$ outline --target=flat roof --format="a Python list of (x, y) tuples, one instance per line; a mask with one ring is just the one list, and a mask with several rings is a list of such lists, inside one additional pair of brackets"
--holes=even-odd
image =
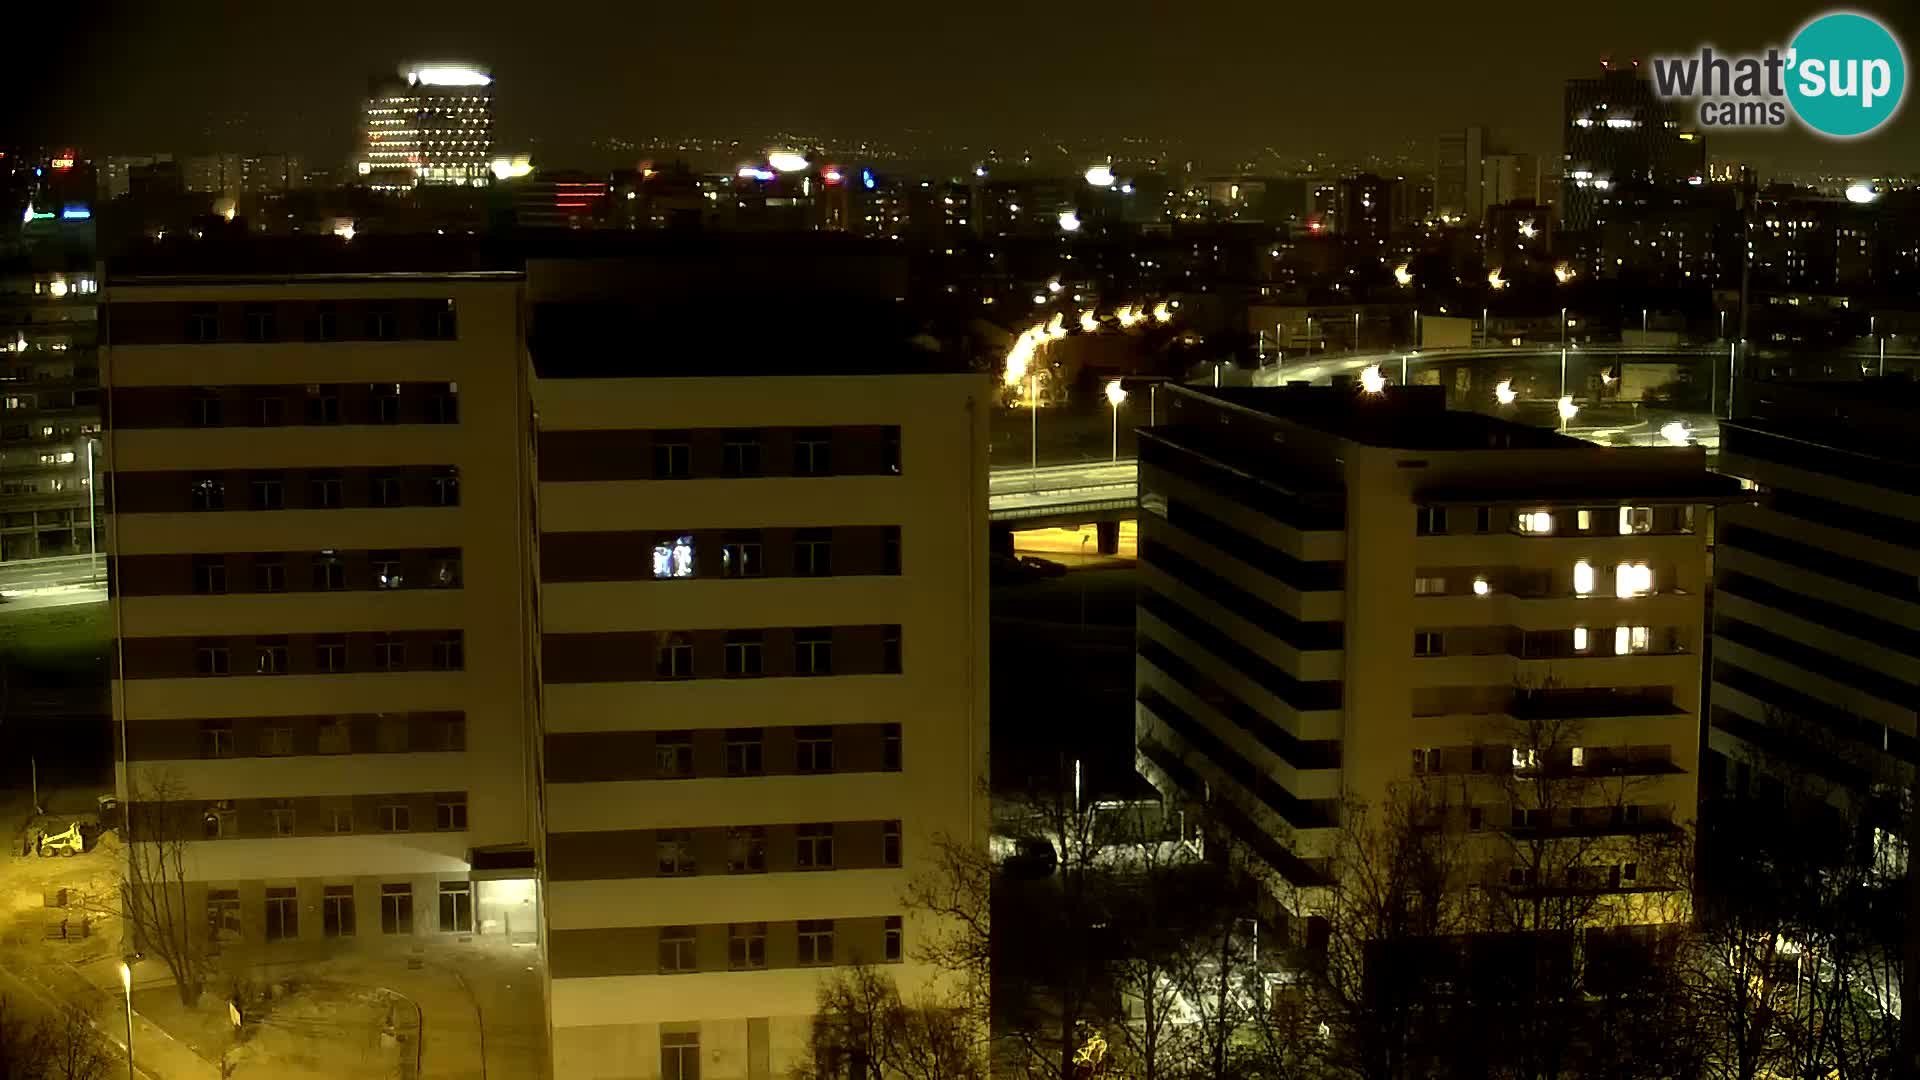
[(106, 260), (107, 285), (269, 282), (321, 279), (347, 280), (431, 276), (518, 277), (523, 263), (516, 252), (487, 238), (459, 236), (362, 234), (349, 240), (329, 235), (274, 237), (180, 237), (131, 248)]
[(1552, 431), (1476, 413), (1447, 410), (1444, 386), (1389, 386), (1380, 394), (1367, 394), (1355, 386), (1315, 386), (1289, 385), (1277, 387), (1182, 388), (1194, 393), (1280, 420), (1285, 420), (1372, 447), (1423, 451), (1511, 449), (1603, 449), (1593, 444)]
[(1914, 439), (1914, 421), (1920, 413), (1920, 383), (1902, 375), (1851, 380), (1751, 380), (1740, 395), (1743, 415), (1722, 425), (1736, 430), (1745, 429), (1878, 460), (1920, 465), (1920, 442)]

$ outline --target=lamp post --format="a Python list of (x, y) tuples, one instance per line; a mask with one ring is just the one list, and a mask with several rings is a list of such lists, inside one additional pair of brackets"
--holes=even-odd
[(1487, 347), (1490, 343), (1489, 307), (1483, 306), (1482, 333), (1482, 347)]
[(1643, 345), (1645, 344), (1644, 339), (1649, 330), (1649, 309), (1643, 306)]
[(1117, 463), (1118, 457), (1118, 409), (1128, 396), (1120, 379), (1114, 379), (1107, 384), (1105, 392), (1107, 399), (1112, 407), (1113, 421), (1112, 461)]
[(1030, 437), (1030, 488), (1037, 490), (1038, 479), (1037, 474), (1037, 411), (1038, 407), (1037, 388), (1037, 373), (1029, 372), (1029, 393), (1031, 418)]
[(1355, 325), (1353, 351), (1357, 353), (1360, 349), (1361, 314), (1357, 309), (1354, 314), (1354, 327)]
[(90, 584), (98, 584), (97, 534), (96, 527), (97, 489), (95, 479), (95, 451), (98, 441), (89, 437), (86, 441), (87, 457), (87, 487), (89, 502), (89, 528)]
[(1567, 345), (1567, 308), (1563, 306), (1561, 314), (1562, 316), (1562, 348), (1564, 352)]
[(126, 1041), (128, 1071), (127, 1069), (128, 1080), (135, 1080), (135, 1071), (133, 1041), (133, 1012), (131, 1002), (131, 973), (129, 964), (123, 960), (118, 968), (123, 987), (126, 1015), (127, 1032)]

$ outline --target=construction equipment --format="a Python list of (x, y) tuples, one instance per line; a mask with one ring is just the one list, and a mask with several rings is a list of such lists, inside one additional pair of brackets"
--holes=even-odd
[(76, 822), (60, 833), (44, 836), (40, 840), (38, 853), (43, 859), (56, 856), (69, 857), (85, 852), (85, 844), (79, 823)]

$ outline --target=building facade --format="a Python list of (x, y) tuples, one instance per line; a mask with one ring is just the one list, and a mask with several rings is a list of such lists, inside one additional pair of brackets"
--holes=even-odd
[[(1445, 785), (1449, 828), (1462, 830), (1476, 881), (1493, 890), (1561, 889), (1581, 885), (1626, 895), (1636, 888), (1631, 837), (1673, 829), (1695, 806), (1705, 553), (1703, 503), (1722, 491), (1697, 449), (1608, 450), (1502, 420), (1446, 411), (1440, 388), (1408, 387), (1368, 396), (1348, 387), (1163, 392), (1164, 425), (1142, 433), (1137, 739), (1139, 769), (1177, 804), (1194, 805), (1271, 876), (1283, 916), (1308, 915), (1349, 800), (1379, 808), (1413, 785)], [(1581, 865), (1516, 861), (1532, 837), (1586, 837)], [(1522, 781), (1550, 776), (1575, 795), (1556, 805)], [(1609, 864), (1594, 837), (1619, 837), (1621, 853)]]
[(73, 258), (23, 256), (9, 261), (0, 272), (0, 401), (0, 561), (95, 553), (104, 548), (104, 523), (94, 498), (101, 418), (98, 396), (98, 281), (91, 261), (81, 254)]
[(113, 694), (119, 788), (135, 832), (185, 843), (189, 905), (204, 904), (211, 947), (259, 949), (259, 958), (301, 958), (349, 947), (415, 946), (424, 940), (537, 943), (541, 926), (532, 858), (532, 605), (524, 564), (531, 530), (527, 492), (530, 444), (518, 273), (197, 275), (158, 267), (115, 270), (103, 295), (108, 338), (101, 364), (115, 419), (103, 460), (111, 479)]
[(357, 167), (362, 180), (375, 190), (406, 190), (420, 184), (483, 186), (490, 182), (493, 153), (492, 78), (486, 70), (467, 65), (435, 64), (402, 69), (400, 77), (377, 78), (370, 83), (364, 116), (364, 150)]
[(1563, 122), (1564, 152), (1560, 214), (1566, 228), (1582, 232), (1596, 225), (1597, 203), (1617, 185), (1645, 185), (1662, 188), (1681, 187), (1706, 176), (1705, 143), (1699, 132), (1683, 122), (1671, 102), (1657, 96), (1650, 81), (1635, 68), (1608, 68), (1598, 76), (1566, 81)]

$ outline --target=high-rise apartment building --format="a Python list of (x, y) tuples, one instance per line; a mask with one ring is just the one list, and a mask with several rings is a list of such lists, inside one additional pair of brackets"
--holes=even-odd
[[(1706, 534), (1703, 508), (1736, 486), (1707, 472), (1699, 448), (1601, 448), (1544, 430), (1445, 408), (1442, 389), (1413, 386), (1368, 396), (1351, 387), (1202, 390), (1174, 386), (1161, 392), (1162, 425), (1142, 432), (1137, 740), (1140, 769), (1173, 801), (1193, 806), (1305, 897), (1326, 878), (1326, 859), (1349, 797), (1378, 806), (1413, 781), (1450, 785), (1449, 827), (1462, 830), (1476, 880), (1494, 891), (1586, 887), (1626, 894), (1636, 885), (1629, 838), (1689, 819), (1695, 803)], [(1582, 864), (1543, 871), (1514, 861), (1515, 837), (1583, 837)], [(1543, 801), (1515, 777), (1580, 783), (1573, 805)], [(1603, 858), (1616, 836), (1622, 851), (1609, 866)]]
[(357, 168), (365, 183), (378, 190), (405, 190), (420, 184), (482, 186), (490, 181), (493, 152), (492, 102), (494, 80), (485, 69), (461, 64), (426, 64), (402, 69), (399, 77), (379, 77), (370, 82), (364, 117), (364, 149)]
[(1602, 223), (1599, 204), (1606, 192), (1623, 185), (1674, 187), (1705, 176), (1705, 142), (1698, 132), (1684, 126), (1672, 103), (1657, 96), (1652, 83), (1635, 68), (1608, 68), (1596, 77), (1569, 79), (1565, 87), (1563, 129), (1564, 144), (1561, 217), (1566, 228), (1581, 232)]
[(1334, 218), (1336, 230), (1347, 245), (1350, 259), (1368, 258), (1384, 261), (1394, 224), (1393, 215), (1394, 193), (1400, 182), (1372, 174), (1362, 174), (1340, 179)]
[(88, 251), (15, 257), (0, 266), (0, 420), (0, 561), (92, 553), (104, 549), (104, 523), (95, 504), (99, 441), (97, 279)]
[(1436, 141), (1433, 212), (1451, 218), (1457, 216), (1469, 222), (1478, 221), (1484, 206), (1481, 177), (1482, 162), (1487, 146), (1485, 128), (1475, 125), (1461, 130), (1442, 133)]
[(1753, 794), (1756, 775), (1787, 761), (1844, 784), (1910, 767), (1920, 758), (1913, 705), (1919, 693), (1920, 560), (1911, 538), (1920, 520), (1920, 463), (1911, 451), (1916, 388), (1911, 382), (1876, 379), (1859, 382), (1749, 382), (1743, 385), (1741, 416), (1722, 423), (1721, 470), (1757, 485), (1756, 502), (1723, 511), (1716, 533), (1713, 665), (1708, 740), (1716, 782)]
[[(939, 977), (915, 957), (933, 926), (902, 904), (903, 887), (932, 860), (936, 836), (984, 844), (986, 823), (986, 439), (992, 388), (984, 377), (871, 329), (891, 320), (885, 280), (878, 310), (824, 330), (814, 300), (778, 309), (738, 290), (757, 278), (842, 283), (855, 277), (769, 251), (764, 259), (717, 264), (696, 259), (529, 266), (534, 401), (539, 415), (538, 482), (544, 837), (554, 1075), (759, 1080), (786, 1075), (807, 1051), (818, 986), (836, 964), (876, 964), (911, 994)], [(717, 352), (700, 344), (711, 326), (728, 322), (751, 345)], [(645, 344), (615, 357), (601, 345), (612, 339)]]
[(532, 608), (528, 576), (530, 435), (518, 271), (359, 273), (336, 244), (332, 255), (309, 247), (298, 261), (191, 259), (163, 254), (115, 266), (104, 291), (102, 368), (114, 415), (103, 463), (111, 478), (113, 681), (120, 793), (132, 805), (133, 843), (162, 819), (187, 846), (188, 905), (204, 905), (211, 947), (241, 938), (263, 958), (300, 959), (339, 945), (437, 941), (536, 942), (541, 932), (533, 857)]
[(1486, 154), (1482, 160), (1480, 174), (1481, 195), (1480, 204), (1483, 213), (1494, 207), (1513, 202), (1542, 203), (1537, 157), (1533, 154), (1500, 152)]

